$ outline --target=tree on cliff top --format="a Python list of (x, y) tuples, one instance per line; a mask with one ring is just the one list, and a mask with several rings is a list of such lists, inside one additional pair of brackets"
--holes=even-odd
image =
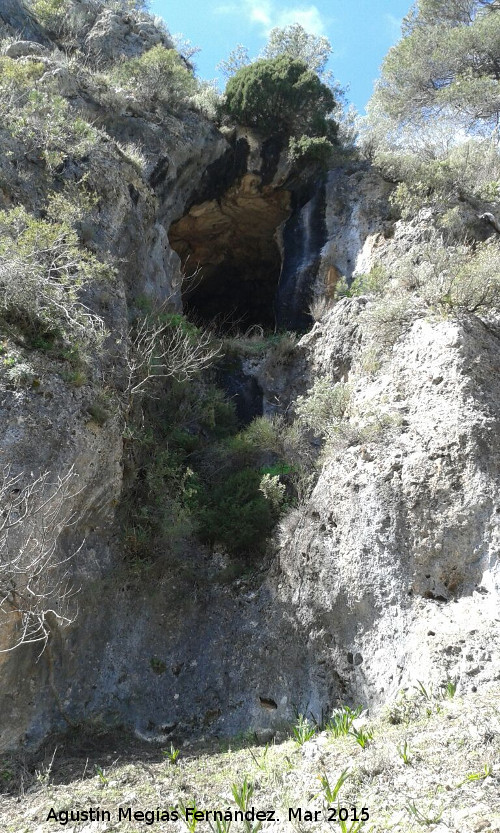
[(332, 136), (335, 132), (332, 121), (326, 118), (336, 106), (334, 94), (304, 62), (285, 55), (281, 55), (275, 58), (259, 60), (239, 70), (228, 82), (226, 89), (226, 108), (229, 115), (241, 124), (259, 129), (265, 133), (292, 136), (305, 135), (315, 137)]
[[(319, 76), (321, 81), (332, 89), (333, 93), (338, 95), (338, 86), (333, 80), (330, 72), (326, 70), (326, 65), (333, 49), (328, 38), (308, 33), (298, 22), (284, 27), (274, 27), (270, 32), (268, 41), (257, 59), (272, 59), (283, 56), (302, 61), (314, 72)], [(238, 44), (230, 53), (227, 60), (221, 61), (217, 66), (226, 78), (231, 77), (244, 67), (249, 65), (255, 61), (250, 58), (248, 50), (244, 45)]]
[(500, 10), (498, 2), (489, 0), (420, 0), (406, 18), (403, 25), (403, 38), (389, 52), (382, 65), (382, 75), (371, 103), (371, 111), (382, 115), (398, 128), (408, 125), (419, 125), (441, 116), (453, 121), (455, 129), (461, 128), (475, 133), (497, 127), (500, 119)]
[(332, 47), (327, 37), (317, 36), (307, 32), (300, 24), (295, 23), (282, 28), (276, 27), (271, 30), (268, 41), (261, 54), (263, 59), (270, 59), (285, 55), (294, 59), (304, 61), (308, 67), (321, 77), (325, 70), (327, 62), (332, 52)]

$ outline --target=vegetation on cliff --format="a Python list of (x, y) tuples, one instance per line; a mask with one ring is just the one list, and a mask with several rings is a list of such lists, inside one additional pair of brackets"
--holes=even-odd
[[(0, 63), (0, 111), (10, 117), (2, 123), (0, 174), (5, 199), (0, 216), (0, 318), (4, 339), (2, 345), (6, 374), (19, 385), (37, 374), (15, 372), (15, 367), (31, 367), (37, 351), (52, 362), (66, 384), (89, 390), (88, 415), (101, 427), (115, 414), (124, 422), (127, 463), (123, 504), (126, 520), (123, 542), (132, 563), (150, 563), (161, 551), (174, 552), (194, 536), (237, 557), (259, 555), (284, 506), (295, 502), (308, 476), (304, 463), (310, 452), (298, 426), (290, 432), (284, 422), (264, 420), (251, 431), (237, 424), (233, 408), (206, 369), (220, 351), (217, 340), (165, 305), (128, 299), (129, 329), (117, 339), (110, 300), (120, 289), (120, 258), (109, 242), (112, 219), (105, 220), (122, 167), (131, 199), (152, 199), (146, 176), (152, 170), (144, 142), (124, 141), (117, 126), (123, 113), (162, 125), (198, 110), (219, 120), (222, 116), (221, 99), (211, 87), (199, 81), (164, 26), (145, 12), (141, 1), (75, 3), (70, 0), (31, 0), (29, 8), (38, 26), (66, 52), (36, 44), (28, 48), (5, 38)], [(228, 83), (224, 98), (225, 118), (256, 128), (264, 136), (279, 135), (294, 161), (326, 164), (336, 139), (336, 125), (330, 116), (336, 105), (335, 86), (324, 69), (331, 48), (327, 40), (309, 35), (298, 25), (272, 31), (265, 57), (243, 68)], [(101, 382), (102, 366), (110, 370), (106, 385)], [(279, 358), (279, 345), (269, 341), (269, 349)], [(165, 411), (160, 419), (157, 399)]]
[(386, 117), (399, 126), (428, 124), (435, 119), (446, 119), (456, 132), (460, 129), (474, 133), (493, 130), (497, 126), (500, 110), (497, 86), (500, 79), (500, 67), (498, 59), (498, 4), (489, 0), (454, 0), (447, 3), (434, 0), (420, 0), (403, 21), (403, 39), (390, 50), (383, 63), (381, 76), (372, 103), (372, 108), (380, 108)]
[(259, 58), (251, 62), (246, 48), (240, 44), (219, 67), (228, 78), (224, 96), (224, 108), (230, 117), (243, 124), (255, 127), (267, 135), (277, 135), (288, 142), (290, 158), (296, 163), (318, 162), (326, 168), (337, 145), (338, 124), (333, 117), (340, 109), (343, 92), (326, 69), (327, 60), (332, 51), (328, 38), (308, 34), (299, 23), (280, 28), (276, 27), (270, 33), (268, 41)]
[(286, 136), (300, 135), (306, 132), (319, 136), (325, 135), (328, 130), (326, 118), (335, 105), (333, 93), (303, 61), (283, 55), (274, 58), (257, 61), (239, 70), (227, 83), (225, 94), (227, 111), (236, 121), (249, 126), (257, 127), (267, 133), (281, 133)]
[[(201, 135), (203, 141), (221, 142), (221, 136), (199, 111), (260, 131), (262, 139), (278, 138), (294, 160), (328, 162), (336, 136), (336, 94), (323, 72), (330, 44), (309, 39), (296, 27), (275, 31), (262, 58), (245, 66), (241, 51), (228, 82), (223, 107), (217, 94), (200, 84), (166, 31), (131, 4), (124, 33), (112, 40), (113, 20), (105, 3), (85, 3), (89, 16), (78, 17), (70, 0), (33, 0), (33, 11), (65, 51), (6, 38), (0, 60), (0, 381), (12, 405), (10, 442), (21, 447), (23, 423), (33, 419), (45, 407), (43, 425), (51, 433), (48, 458), (59, 462), (74, 455), (91, 483), (96, 506), (82, 506), (82, 528), (91, 541), (81, 571), (88, 588), (107, 601), (153, 590), (153, 579), (179, 580), (183, 605), (195, 607), (206, 580), (217, 601), (217, 583), (230, 582), (236, 608), (250, 608), (253, 596), (232, 580), (253, 570), (252, 594), (268, 562), (270, 536), (286, 512), (289, 565), (280, 565), (280, 582), (289, 584), (278, 616), (290, 620), (291, 642), (304, 632), (304, 652), (322, 654), (317, 666), (311, 661), (304, 673), (303, 702), (315, 686), (330, 702), (356, 675), (369, 675), (369, 663), (353, 643), (403, 591), (391, 585), (374, 603), (370, 594), (385, 563), (403, 538), (390, 538), (391, 525), (408, 534), (413, 507), (426, 502), (414, 486), (425, 467), (409, 472), (407, 493), (397, 491), (403, 451), (393, 460), (391, 438), (399, 434), (409, 407), (403, 396), (418, 398), (393, 370), (393, 387), (377, 376), (393, 347), (419, 319), (478, 319), (478, 327), (496, 333), (494, 317), (500, 311), (500, 165), (493, 107), (500, 16), (494, 3), (423, 0), (406, 21), (403, 42), (392, 51), (371, 108), (363, 152), (395, 187), (369, 273), (339, 283), (338, 294), (364, 296), (336, 305), (337, 321), (320, 317), (320, 326), (297, 349), (297, 338), (256, 329), (246, 336), (211, 332), (182, 314), (165, 228), (192, 198), (210, 161), (218, 174), (228, 157), (200, 153), (192, 168), (187, 154)], [(0, 535), (0, 588), (11, 621), (23, 623), (25, 589), (35, 589), (41, 602), (25, 616), (21, 642), (37, 635), (51, 644), (57, 628), (65, 623), (64, 607), (44, 602), (50, 593), (66, 598), (58, 549), (75, 516), (69, 510), (51, 518), (41, 514), (42, 533), (27, 529), (28, 546), (19, 548), (15, 535)], [(350, 755), (354, 789), (345, 796), (361, 801), (365, 780), (377, 804), (378, 775), (423, 761), (425, 744), (418, 732), (439, 714), (442, 698), (395, 707), (391, 723), (421, 721), (409, 738), (398, 735), (389, 751), (368, 726), (354, 725), (342, 753)], [(440, 543), (418, 545), (428, 558), (424, 581), (412, 564), (404, 602), (420, 592), (422, 600), (446, 603), (466, 579), (439, 562)], [(267, 381), (267, 416), (239, 420), (223, 380), (243, 365)], [(438, 824), (439, 807), (425, 794), (426, 772), (422, 766), (418, 800), (399, 801), (396, 820), (383, 817), (374, 829), (405, 829), (400, 818)], [(6, 469), (1, 492), (16, 515), (26, 493), (24, 473)], [(337, 797), (327, 771), (309, 769), (303, 793), (335, 801)], [(491, 778), (490, 757), (473, 750), (469, 770), (457, 770), (461, 784)], [(334, 738), (316, 739), (311, 717), (297, 716), (297, 747), (311, 740), (311, 760)], [(35, 514), (63, 480), (33, 474)], [(284, 803), (291, 757), (274, 770), (262, 797), (276, 798), (276, 783)], [(224, 722), (217, 688), (214, 710), (202, 704), (190, 729)], [(318, 462), (338, 485), (308, 505)], [(461, 488), (458, 477), (432, 495), (442, 505)], [(105, 541), (92, 549), (106, 511), (116, 520)], [(116, 451), (108, 462), (116, 492), (105, 494), (110, 478), (96, 484), (105, 469), (107, 444)], [(342, 345), (316, 356), (314, 342), (338, 335)], [(64, 704), (55, 692), (62, 722), (78, 696), (69, 688)], [(366, 522), (358, 573), (350, 572), (352, 554)], [(348, 509), (354, 508), (344, 567), (335, 556), (346, 540)], [(133, 701), (133, 688), (121, 689), (117, 721)], [(252, 693), (256, 709), (278, 710), (278, 702)], [(147, 661), (159, 679), (168, 667), (156, 654)], [(48, 590), (35, 582), (42, 570), (57, 577)], [(362, 503), (366, 485), (381, 484), (376, 497)], [(311, 595), (296, 622), (295, 596)], [(148, 731), (173, 732), (163, 715)], [(367, 776), (364, 749), (379, 751)], [(252, 756), (256, 768), (265, 772), (265, 753)], [(172, 692), (183, 667), (169, 669)], [(96, 778), (102, 788), (109, 777), (96, 764)], [(198, 800), (221, 799), (202, 786)], [(416, 370), (424, 377), (431, 345)], [(247, 191), (261, 187), (253, 171)], [(342, 643), (344, 618), (352, 632)], [(364, 387), (377, 405), (363, 403)], [(172, 779), (188, 802), (188, 788)], [(245, 692), (233, 712), (246, 708)], [(314, 360), (324, 369), (313, 379)], [(18, 413), (29, 402), (29, 420)], [(320, 557), (331, 547), (326, 569)], [(158, 712), (166, 710), (165, 687)], [(437, 454), (445, 462), (457, 451)], [(172, 619), (185, 609), (173, 606)]]
[(461, 315), (465, 313), (487, 317), (498, 312), (500, 301), (498, 218), (500, 210), (500, 155), (498, 141), (499, 98), (498, 100), (500, 15), (497, 3), (480, 0), (458, 0), (446, 3), (436, 0), (420, 0), (403, 21), (403, 37), (388, 53), (368, 111), (361, 144), (362, 152), (395, 186), (390, 198), (395, 216), (420, 229), (414, 238), (393, 242), (389, 266), (380, 264), (376, 278), (357, 279), (348, 292), (365, 292), (384, 298), (373, 306), (374, 328), (381, 342), (391, 343), (423, 309), (429, 313)]
[(477, 214), (498, 211), (498, 183), (500, 176), (497, 130), (500, 107), (497, 90), (499, 78), (498, 42), (500, 30), (500, 14), (496, 3), (476, 1), (443, 3), (422, 0), (404, 20), (402, 40), (390, 51), (383, 64), (381, 77), (369, 106), (368, 130), (364, 146), (370, 158), (381, 167), (385, 175), (398, 183), (393, 200), (405, 217), (414, 216), (420, 208), (428, 207), (443, 215), (436, 220), (444, 234), (459, 239), (470, 231), (473, 238), (478, 236), (478, 217), (466, 216), (468, 206)]

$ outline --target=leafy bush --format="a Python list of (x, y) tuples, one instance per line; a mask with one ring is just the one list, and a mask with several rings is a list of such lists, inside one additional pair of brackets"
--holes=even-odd
[(0, 116), (3, 117), (4, 126), (12, 135), (23, 143), (25, 154), (36, 155), (42, 158), (49, 169), (57, 168), (70, 154), (73, 158), (80, 158), (88, 153), (98, 140), (98, 133), (90, 124), (80, 117), (72, 114), (67, 100), (58, 94), (52, 79), (45, 80), (43, 63), (35, 62), (19, 62), (2, 55), (0, 59)]
[(275, 522), (272, 506), (260, 489), (261, 477), (258, 472), (251, 469), (243, 469), (215, 486), (208, 497), (208, 503), (201, 511), (199, 517), (199, 529), (201, 540), (211, 544), (219, 543), (225, 546), (229, 552), (235, 555), (251, 554), (262, 550), (266, 537), (270, 534)]
[[(295, 473), (304, 461), (304, 457), (308, 456), (302, 431), (296, 423), (289, 423), (281, 416), (275, 415), (271, 417), (265, 416), (256, 418), (245, 428), (233, 437), (228, 440), (227, 444), (233, 454), (247, 464), (260, 465), (262, 473), (278, 474), (290, 474)], [(262, 459), (266, 464), (262, 467)], [(292, 460), (294, 465), (289, 465)]]
[(111, 79), (132, 91), (137, 98), (146, 99), (153, 103), (158, 103), (169, 108), (176, 109), (187, 104), (191, 96), (195, 95), (197, 91), (197, 81), (185, 65), (178, 53), (173, 49), (167, 49), (162, 44), (157, 44), (139, 57), (127, 60), (115, 67), (111, 73)]
[(455, 315), (470, 314), (483, 316), (500, 311), (500, 246), (495, 239), (478, 244), (473, 248), (466, 245), (447, 245), (439, 233), (431, 232), (427, 241), (415, 245), (406, 253), (398, 257), (392, 268), (392, 279), (389, 287), (380, 293), (375, 303), (368, 307), (364, 315), (367, 331), (371, 333), (374, 344), (383, 349), (393, 345), (418, 317), (426, 314)]
[(349, 386), (343, 383), (333, 384), (328, 378), (322, 377), (316, 379), (312, 387), (306, 396), (297, 397), (296, 410), (298, 420), (316, 435), (325, 438), (337, 430), (343, 418), (349, 403), (350, 395)]
[(76, 341), (84, 344), (100, 342), (105, 334), (102, 321), (88, 310), (79, 298), (79, 290), (88, 282), (111, 275), (110, 269), (96, 259), (94, 255), (80, 247), (77, 234), (65, 221), (51, 222), (35, 218), (22, 207), (0, 212), (0, 316), (4, 324), (23, 334), (32, 347), (40, 337), (60, 338), (69, 343)]
[(334, 148), (332, 143), (325, 137), (317, 137), (301, 136), (299, 139), (291, 138), (289, 144), (289, 157), (294, 162), (318, 162), (322, 167), (327, 167), (332, 155)]
[(436, 152), (434, 158), (421, 153), (383, 154), (375, 158), (386, 174), (400, 181), (390, 199), (397, 208), (404, 219), (411, 219), (423, 208), (430, 207), (440, 214), (437, 219), (438, 225), (446, 227), (450, 211), (465, 200), (475, 207), (479, 200), (488, 203), (493, 207), (498, 207), (500, 194), (500, 153), (496, 140), (476, 139), (468, 141), (443, 153)]
[(45, 211), (47, 218), (54, 222), (58, 222), (64, 216), (66, 223), (76, 226), (83, 221), (97, 220), (95, 209), (99, 201), (97, 194), (88, 185), (88, 176), (84, 175), (80, 180), (65, 182), (62, 190), (49, 192)]
[(60, 34), (64, 24), (69, 5), (69, 0), (30, 0), (30, 6), (31, 10), (40, 23), (50, 31), (56, 34)]
[[(55, 35), (67, 34), (72, 31), (71, 10), (73, 0), (27, 0), (31, 11), (41, 24)], [(92, 0), (85, 5), (96, 13), (107, 7), (117, 11), (129, 12), (146, 10), (148, 6), (148, 0)]]
[(274, 453), (279, 453), (280, 448), (279, 431), (278, 423), (264, 416), (255, 418), (250, 424), (233, 438), (231, 442), (231, 447), (233, 451), (248, 455), (254, 458), (256, 455)]
[(479, 314), (500, 309), (500, 247), (496, 240), (491, 240), (478, 244), (473, 248), (466, 245), (446, 245), (443, 239), (438, 233), (432, 232), (427, 242), (414, 245), (408, 253), (400, 257), (393, 268), (395, 284), (391, 291), (391, 297), (395, 299), (412, 294), (414, 305), (420, 303), (420, 308), (443, 312), (464, 312)]
[(378, 295), (382, 294), (390, 278), (382, 265), (374, 265), (369, 273), (365, 273), (357, 275), (349, 286), (344, 276), (337, 284), (335, 294), (337, 298), (344, 297), (353, 297), (365, 295)]
[[(158, 400), (149, 400), (137, 415), (141, 428), (128, 427), (127, 438), (133, 439), (131, 465), (136, 473), (125, 500), (127, 532), (126, 539), (128, 551), (146, 561), (158, 551), (177, 552), (186, 538), (196, 534), (204, 543), (223, 545), (231, 556), (253, 556), (263, 551), (266, 539), (275, 525), (300, 473), (300, 461), (296, 450), (302, 441), (302, 433), (285, 426), (283, 420), (258, 418), (239, 434), (234, 404), (226, 399), (222, 391), (201, 376), (189, 384), (169, 379), (163, 389), (157, 391)], [(294, 461), (294, 465), (287, 464), (286, 459)]]
[(267, 473), (262, 476), (259, 488), (270, 505), (274, 514), (278, 516), (284, 503), (286, 490), (285, 484), (281, 483), (279, 475), (275, 475)]
[(231, 439), (237, 430), (237, 422), (233, 404), (225, 399), (222, 391), (200, 378), (190, 384), (170, 380), (158, 402), (152, 401), (140, 412), (141, 430), (129, 426), (128, 437), (136, 436), (130, 465), (135, 467), (136, 475), (129, 488), (123, 508), (126, 512), (126, 541), (128, 553), (147, 561), (158, 551), (178, 552), (185, 540), (197, 532), (203, 542), (223, 544), (232, 555), (255, 554), (262, 550), (265, 539), (277, 520), (282, 489), (271, 482), (265, 495), (261, 489), (264, 472), (257, 471), (258, 450), (247, 447), (249, 463), (242, 451), (231, 447)]
[(25, 104), (34, 85), (42, 76), (44, 71), (44, 65), (39, 62), (25, 62), (17, 61), (6, 56), (0, 56), (0, 115), (5, 118), (15, 110)]
[(197, 475), (188, 465), (186, 452), (173, 441), (170, 446), (160, 442), (162, 438), (149, 436), (143, 443), (137, 443), (135, 454), (138, 459), (138, 476), (133, 484), (126, 501), (126, 515), (124, 519), (125, 539), (128, 554), (147, 562), (154, 558), (156, 546), (161, 546), (162, 551), (176, 552), (195, 529), (197, 507), (203, 491), (202, 485)]
[(25, 144), (28, 153), (36, 153), (40, 155), (49, 169), (56, 169), (69, 155), (77, 159), (85, 156), (98, 140), (98, 133), (86, 120), (71, 115), (68, 102), (62, 97), (49, 90), (40, 90), (31, 92), (25, 105), (19, 113), (13, 112), (10, 124), (11, 132)]
[(201, 81), (196, 92), (190, 97), (190, 105), (201, 113), (210, 120), (217, 121), (220, 117), (222, 105), (222, 99), (217, 87), (217, 81)]
[(427, 250), (429, 259), (426, 265), (420, 264), (418, 269), (419, 277), (422, 282), (418, 291), (425, 303), (433, 308), (437, 307), (445, 311), (456, 311), (477, 314), (500, 311), (500, 246), (495, 241), (478, 244), (474, 251), (465, 246), (451, 247), (429, 245)]
[[(393, 346), (398, 339), (409, 329), (419, 314), (419, 306), (418, 301), (408, 292), (399, 290), (393, 292), (389, 295), (383, 297), (365, 311), (364, 317), (367, 331), (370, 335), (373, 344), (376, 350), (383, 350)], [(422, 315), (422, 307), (420, 311)]]
[(278, 58), (257, 61), (239, 70), (228, 82), (225, 93), (227, 113), (239, 123), (259, 129), (266, 133), (288, 136), (306, 135), (322, 137), (335, 134), (334, 123), (327, 121), (327, 116), (334, 108), (336, 103), (332, 92), (304, 62), (281, 54)]

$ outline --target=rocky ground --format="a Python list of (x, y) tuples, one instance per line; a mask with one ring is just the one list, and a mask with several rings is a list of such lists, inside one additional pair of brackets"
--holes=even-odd
[[(274, 810), (274, 821), (263, 821), (263, 831), (350, 831), (411, 833), (425, 829), (461, 833), (500, 832), (500, 730), (499, 685), (461, 698), (450, 688), (437, 693), (421, 682), (378, 715), (360, 714), (347, 734), (334, 738), (331, 729), (317, 732), (307, 740), (284, 731), (267, 745), (257, 745), (251, 733), (227, 743), (178, 744), (179, 754), (174, 763), (171, 749), (140, 745), (137, 740), (117, 735), (52, 742), (35, 765), (4, 759), (0, 768), (4, 792), (0, 799), (0, 824), (5, 833), (45, 833), (60, 829), (73, 833), (136, 833), (149, 829), (165, 831), (229, 830), (229, 822), (184, 820), (185, 809), (236, 811), (238, 802), (257, 811)], [(66, 820), (65, 811), (84, 811), (109, 811), (111, 820)], [(231, 829), (257, 833), (260, 822), (250, 819), (246, 822), (234, 821)], [(175, 821), (156, 821), (156, 810), (171, 812), (177, 806), (181, 818)], [(332, 820), (334, 809), (341, 817), (340, 808), (348, 809), (349, 821)], [(120, 808), (133, 812), (118, 822)], [(362, 821), (362, 808), (367, 808), (368, 820)], [(245, 783), (253, 790), (244, 795)]]

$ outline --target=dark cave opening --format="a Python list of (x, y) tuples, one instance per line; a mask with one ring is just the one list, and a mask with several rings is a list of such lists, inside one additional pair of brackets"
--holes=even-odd
[(218, 328), (224, 331), (245, 331), (253, 325), (260, 325), (266, 330), (274, 329), (274, 303), (279, 277), (281, 264), (278, 251), (276, 246), (276, 257), (264, 263), (247, 257), (244, 263), (238, 262), (231, 256), (216, 267), (200, 266), (200, 271), (192, 280), (193, 288), (186, 288), (183, 293), (184, 309), (189, 317), (208, 323), (215, 322)]
[(280, 276), (282, 259), (277, 239), (278, 226), (290, 215), (290, 192), (262, 185), (260, 177), (252, 174), (247, 174), (220, 198), (193, 205), (186, 215), (172, 225), (169, 232), (170, 243), (181, 259), (184, 274), (188, 276), (183, 287), (184, 310), (193, 320), (208, 324), (215, 323), (222, 331), (245, 330), (258, 324), (266, 330), (275, 329), (275, 300)]

